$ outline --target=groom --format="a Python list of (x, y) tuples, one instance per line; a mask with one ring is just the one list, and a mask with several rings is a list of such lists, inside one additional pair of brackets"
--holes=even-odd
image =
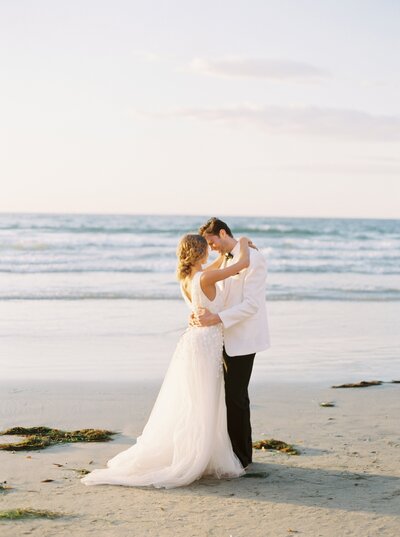
[[(209, 326), (222, 323), (224, 334), (224, 359), (227, 366), (224, 371), (228, 431), (234, 451), (245, 469), (252, 461), (252, 445), (250, 415), (250, 403), (248, 393), (248, 387), (256, 352), (263, 351), (269, 347), (269, 335), (265, 300), (266, 282), (266, 262), (263, 256), (258, 250), (250, 248), (250, 263), (248, 268), (222, 282), (224, 289), (224, 310), (215, 315), (206, 309), (201, 309), (194, 318), (193, 322), (198, 326)], [(240, 252), (240, 245), (225, 222), (213, 217), (200, 228), (199, 232), (207, 241), (211, 249), (225, 255), (223, 267), (235, 262)]]

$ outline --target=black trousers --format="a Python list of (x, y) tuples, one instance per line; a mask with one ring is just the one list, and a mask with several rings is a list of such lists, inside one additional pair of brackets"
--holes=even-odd
[(227, 421), (228, 431), (234, 452), (244, 467), (252, 462), (252, 435), (250, 419), (250, 403), (248, 393), (248, 387), (252, 371), (255, 354), (239, 356), (228, 356), (224, 347), (223, 354), (226, 365), (224, 369), (225, 391), (225, 397), (227, 409)]

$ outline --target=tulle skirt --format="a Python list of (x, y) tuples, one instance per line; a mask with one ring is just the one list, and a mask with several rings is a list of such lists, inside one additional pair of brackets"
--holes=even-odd
[(226, 410), (224, 390), (222, 352), (223, 338), (221, 325), (202, 328), (188, 328), (179, 341), (151, 414), (141, 436), (139, 436), (135, 445), (120, 453), (107, 462), (107, 468), (95, 470), (81, 480), (85, 485), (108, 484), (131, 486), (149, 486), (171, 488), (187, 485), (207, 474), (217, 477), (238, 477), (244, 473), (241, 463), (233, 452), (227, 429)]

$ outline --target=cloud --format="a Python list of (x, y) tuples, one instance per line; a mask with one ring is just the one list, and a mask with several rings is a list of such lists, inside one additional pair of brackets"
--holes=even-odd
[(400, 140), (400, 117), (394, 116), (374, 115), (360, 110), (309, 106), (300, 107), (270, 106), (257, 106), (248, 104), (216, 108), (194, 107), (180, 108), (171, 111), (154, 114), (149, 114), (153, 117), (166, 118), (179, 118), (225, 124), (243, 124), (253, 125), (273, 134), (283, 134), (304, 135), (345, 139), (380, 141), (393, 141)]
[(262, 58), (228, 57), (223, 58), (213, 59), (196, 58), (192, 60), (189, 66), (190, 71), (203, 75), (240, 78), (262, 78), (277, 81), (314, 81), (329, 77), (329, 73), (319, 68), (307, 63), (288, 60), (282, 60)]

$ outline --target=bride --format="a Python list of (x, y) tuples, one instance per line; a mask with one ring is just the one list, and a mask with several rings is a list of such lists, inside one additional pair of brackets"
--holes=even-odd
[[(147, 423), (135, 445), (120, 453), (107, 462), (107, 468), (94, 470), (81, 480), (85, 485), (109, 484), (131, 486), (149, 486), (171, 488), (187, 485), (206, 475), (220, 477), (238, 477), (244, 473), (243, 467), (233, 451), (227, 428), (223, 373), (223, 339), (222, 324), (208, 327), (189, 327), (179, 340), (161, 388)], [(220, 268), (224, 259), (223, 255), (206, 268), (201, 267), (208, 260), (208, 245), (204, 237), (194, 234), (187, 234), (180, 241), (177, 251), (178, 263), (177, 276), (180, 281), (183, 298), (192, 311), (200, 307), (208, 308), (213, 314), (223, 310), (223, 293), (216, 283), (236, 274), (249, 266), (249, 242), (247, 238), (240, 239), (240, 256), (237, 262), (225, 268)]]

